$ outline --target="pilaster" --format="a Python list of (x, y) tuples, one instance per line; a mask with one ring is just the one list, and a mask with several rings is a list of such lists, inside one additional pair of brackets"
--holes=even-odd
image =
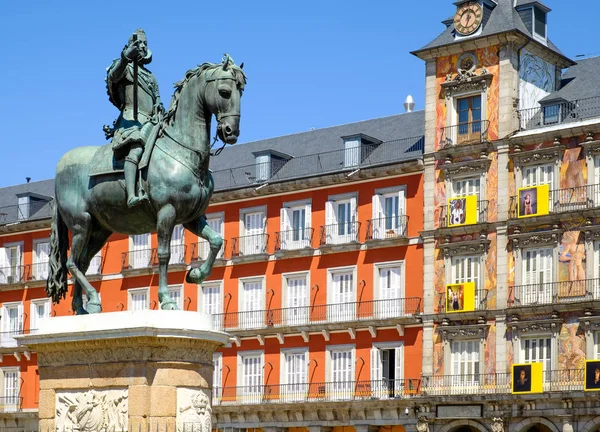
[(498, 115), (499, 123), (498, 128), (499, 138), (501, 139), (506, 137), (518, 129), (518, 119), (517, 115), (518, 101), (519, 76), (518, 72), (519, 56), (518, 49), (512, 41), (501, 46), (499, 52), (499, 61), (500, 65), (499, 70), (499, 98)]

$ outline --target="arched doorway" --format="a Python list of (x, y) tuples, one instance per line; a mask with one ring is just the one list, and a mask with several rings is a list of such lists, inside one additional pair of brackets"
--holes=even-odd
[(458, 427), (454, 429), (453, 428), (451, 432), (479, 432), (478, 430), (470, 426), (458, 426)]

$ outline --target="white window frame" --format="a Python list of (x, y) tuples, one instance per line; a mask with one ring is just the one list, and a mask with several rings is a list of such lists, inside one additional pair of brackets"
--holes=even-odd
[[(238, 252), (242, 255), (252, 255), (266, 250), (266, 238), (265, 234), (267, 233), (267, 206), (258, 206), (255, 207), (240, 209), (240, 218), (239, 222), (240, 230), (240, 237), (238, 247)], [(262, 213), (262, 231), (252, 234), (248, 234), (248, 231), (246, 227), (246, 216), (253, 213)], [(256, 236), (262, 236), (260, 237), (254, 237)]]
[[(30, 304), (30, 333), (37, 333), (40, 329), (38, 320), (43, 319), (49, 318), (51, 315), (51, 303), (49, 298), (44, 299), (40, 299), (32, 300)], [(37, 317), (37, 307), (44, 304), (45, 313), (43, 317)]]
[[(2, 367), (0, 370), (1, 392), (0, 395), (3, 399), (5, 401), (4, 406), (4, 412), (16, 412), (20, 407), (20, 400), (21, 394), (20, 392), (22, 388), (20, 371), (20, 367)], [(16, 394), (12, 395), (7, 395), (6, 378), (6, 373), (16, 373), (16, 383), (15, 390)], [(14, 399), (10, 400), (7, 400), (9, 397)]]
[[(352, 320), (356, 317), (356, 309), (355, 305), (358, 294), (357, 291), (357, 266), (345, 266), (327, 269), (327, 321), (332, 322), (342, 322)], [(353, 299), (349, 302), (334, 302), (334, 276), (338, 274), (344, 274), (352, 272), (352, 279)], [(347, 303), (351, 303), (349, 305), (345, 305)], [(336, 306), (338, 305), (343, 305), (345, 306)]]
[[(357, 232), (358, 210), (358, 193), (349, 193), (345, 194), (329, 196), (325, 208), (325, 214), (326, 218), (325, 225), (326, 244), (339, 244), (350, 243), (356, 241)], [(339, 233), (338, 206), (341, 204), (348, 204), (350, 212), (349, 220), (344, 222), (344, 225), (348, 224), (350, 229), (344, 229), (342, 234)]]
[[(0, 319), (0, 347), (17, 347), (17, 342), (13, 336), (22, 334), (24, 329), (24, 307), (23, 302), (4, 302), (1, 307), (2, 315)], [(10, 321), (7, 322), (8, 314), (8, 309), (14, 309), (17, 308), (17, 317), (16, 328), (11, 328)]]
[(150, 309), (150, 289), (148, 288), (135, 288), (131, 289), (128, 289), (128, 305), (127, 309), (131, 312), (133, 305), (133, 300), (132, 296), (135, 294), (146, 293), (146, 310)]
[[(542, 304), (552, 304), (553, 292), (546, 292), (545, 285), (556, 281), (556, 277), (558, 264), (556, 247), (553, 245), (540, 245), (536, 247), (520, 249), (519, 253), (520, 263), (519, 273), (520, 283), (519, 285), (533, 287), (539, 284), (540, 288), (534, 288), (537, 292), (533, 293), (531, 292), (525, 293), (522, 289), (521, 296), (521, 304), (526, 305), (536, 304), (540, 303), (540, 297)], [(526, 281), (525, 275), (526, 271), (526, 256), (528, 251), (532, 251), (534, 250), (539, 252), (543, 250), (551, 250), (551, 264), (552, 268), (550, 272), (550, 281), (537, 282), (533, 283)]]
[[(14, 278), (12, 283), (15, 283), (17, 281), (21, 281), (23, 275), (21, 268), (23, 265), (24, 241), (19, 241), (17, 242), (12, 242), (4, 243), (0, 249), (2, 249), (1, 253), (5, 263), (0, 262), (0, 283), (9, 283), (8, 277), (14, 277), (12, 270), (12, 267), (9, 262), (8, 256), (6, 253), (6, 249), (12, 248), (16, 247), (19, 254), (18, 264), (16, 266), (16, 270), (21, 272), (15, 280)], [(10, 269), (7, 273), (6, 269)]]
[(548, 371), (545, 360), (543, 363), (543, 382), (548, 384), (551, 380), (551, 371), (556, 368), (558, 352), (557, 338), (556, 338), (554, 333), (536, 333), (521, 335), (519, 339), (519, 358), (518, 363), (532, 363), (532, 361), (526, 359), (525, 352), (526, 340), (536, 340), (545, 339), (550, 341), (550, 366)]
[[(134, 269), (143, 268), (150, 266), (150, 260), (152, 259), (151, 244), (152, 239), (150, 234), (141, 234), (137, 235), (129, 235), (129, 266)], [(146, 246), (142, 249), (135, 249), (133, 236), (142, 236), (146, 235), (148, 240)], [(146, 251), (147, 256), (147, 260), (142, 254), (138, 257), (139, 261), (136, 265), (136, 258), (137, 254), (134, 253), (138, 251)], [(147, 265), (141, 265), (143, 261), (147, 261)]]
[[(286, 401), (305, 400), (308, 391), (309, 373), (310, 353), (308, 347), (301, 347), (297, 348), (280, 349), (280, 381), (283, 386), (282, 398)], [(290, 383), (288, 379), (289, 377), (287, 360), (286, 355), (303, 354), (305, 363), (304, 364), (304, 382), (298, 383)]]
[[(265, 365), (265, 359), (264, 350), (252, 350), (250, 351), (238, 351), (237, 356), (238, 371), (237, 376), (237, 385), (241, 390), (241, 395), (246, 398), (256, 397), (258, 403), (262, 402), (262, 396), (265, 383), (265, 375), (264, 371)], [(248, 391), (247, 387), (244, 383), (245, 379), (243, 362), (245, 357), (260, 357), (261, 367), (261, 382), (257, 391)]]
[[(238, 326), (245, 329), (248, 328), (264, 328), (266, 319), (265, 313), (266, 297), (266, 276), (255, 276), (253, 277), (238, 278), (238, 311), (240, 312), (238, 320)], [(244, 283), (256, 283), (261, 283), (261, 294), (259, 308), (251, 311), (245, 311), (245, 296)]]
[(223, 377), (222, 373), (223, 369), (223, 357), (222, 352), (213, 352), (213, 364), (214, 368), (213, 373), (213, 383), (212, 392), (213, 404), (218, 404), (221, 399), (223, 391)]
[(169, 285), (168, 287), (169, 295), (174, 292), (179, 292), (179, 301), (177, 304), (179, 310), (183, 310), (184, 302), (184, 296), (183, 298), (184, 292), (184, 288), (182, 284), (177, 284), (173, 285)]
[[(225, 221), (224, 212), (218, 212), (205, 215), (207, 223), (210, 227), (210, 220), (218, 220), (219, 222), (220, 229), (217, 233), (224, 239), (224, 235)], [(208, 241), (203, 239), (202, 237), (198, 236), (198, 244), (197, 259), (205, 259), (208, 255), (210, 249), (210, 245)], [(224, 245), (219, 252), (216, 259), (222, 259), (224, 255), (224, 251), (226, 246)]]
[[(407, 185), (402, 185), (388, 188), (376, 189), (372, 199), (372, 232), (371, 234), (373, 239), (383, 239), (387, 238), (389, 233), (395, 236), (407, 236), (405, 218), (406, 214), (406, 203)], [(393, 218), (394, 216), (386, 216), (385, 211), (385, 199), (391, 197), (398, 197), (398, 213), (396, 216), (396, 221), (393, 221), (391, 228), (387, 229), (387, 219)]]
[(174, 237), (171, 238), (170, 247), (170, 256), (169, 265), (180, 265), (185, 264), (185, 229), (182, 224), (179, 224), (174, 227), (173, 233), (174, 235), (177, 230), (181, 230), (181, 238), (180, 242), (174, 242)]
[[(373, 264), (374, 300), (379, 301), (379, 302), (374, 303), (373, 312), (374, 317), (385, 318), (391, 318), (405, 315), (406, 311), (405, 307), (406, 295), (406, 275), (405, 262), (403, 259), (398, 261), (380, 262)], [(380, 274), (381, 270), (392, 269), (395, 268), (400, 268), (400, 283), (398, 301), (389, 301), (385, 302), (380, 300), (393, 300), (391, 299), (383, 299), (381, 289), (381, 278)]]
[[(90, 261), (90, 264), (86, 272), (86, 275), (101, 275), (102, 273), (102, 249), (96, 253), (92, 258)], [(96, 261), (98, 261), (97, 270), (94, 267), (92, 273), (90, 273), (90, 271), (92, 264)]]
[[(396, 341), (394, 342), (387, 342), (373, 343), (371, 350), (371, 371), (370, 379), (371, 383), (372, 395), (380, 399), (385, 399), (391, 396), (402, 396), (404, 393), (404, 372), (405, 368), (404, 353), (404, 341)], [(393, 386), (390, 386), (390, 382), (385, 382), (383, 376), (383, 365), (381, 359), (381, 350), (395, 350), (395, 362), (394, 369), (398, 371), (397, 362), (401, 362), (400, 376), (395, 376)], [(376, 368), (374, 362), (379, 362)]]
[[(223, 280), (219, 280), (215, 281), (206, 281), (198, 286), (198, 310), (209, 315), (213, 316), (213, 327), (218, 330), (222, 330), (224, 325), (223, 321), (224, 307), (224, 287)], [(205, 310), (207, 306), (204, 297), (204, 288), (218, 288), (218, 311), (214, 313), (210, 313)]]
[[(356, 381), (356, 348), (355, 344), (342, 344), (340, 345), (330, 345), (326, 346), (326, 384), (325, 395), (329, 400), (346, 399), (351, 395)], [(340, 352), (350, 351), (351, 355), (350, 361), (351, 363), (351, 370), (350, 375), (352, 379), (348, 382), (333, 381), (333, 368), (332, 355), (333, 351)]]
[[(449, 341), (449, 362), (452, 379), (452, 383), (444, 383), (452, 386), (452, 393), (471, 393), (479, 391), (478, 388), (483, 371), (485, 358), (482, 352), (482, 342), (480, 338), (474, 339), (466, 339), (458, 338)], [(453, 350), (454, 344), (460, 344), (462, 343), (473, 343), (477, 349), (473, 352), (477, 353), (477, 372), (473, 371), (473, 375), (454, 374), (455, 359), (455, 355), (460, 355)]]
[[(50, 238), (49, 237), (45, 238), (38, 238), (33, 240), (32, 261), (33, 267), (32, 276), (37, 280), (47, 279), (47, 275), (49, 270), (50, 242)], [(47, 243), (49, 247), (48, 255), (48, 259), (45, 263), (46, 265), (45, 269), (39, 269), (44, 262), (39, 260), (38, 251), (38, 245), (43, 243)], [(42, 272), (42, 277), (40, 278), (38, 273)], [(47, 274), (44, 278), (43, 273)]]
[[(295, 325), (308, 324), (310, 319), (310, 314), (309, 310), (310, 304), (310, 272), (304, 271), (300, 272), (294, 272), (282, 273), (282, 295), (284, 314), (283, 318), (286, 325)], [(292, 306), (289, 305), (290, 290), (289, 281), (291, 279), (299, 279), (304, 277), (306, 282), (305, 286), (306, 290), (305, 307), (297, 311), (291, 310)]]
[[(312, 199), (305, 200), (290, 202), (285, 202), (280, 210), (280, 250), (295, 250), (308, 247), (311, 247), (311, 241), (310, 230), (312, 226)], [(293, 213), (298, 210), (305, 210), (305, 220), (301, 232), (301, 238), (294, 240)]]

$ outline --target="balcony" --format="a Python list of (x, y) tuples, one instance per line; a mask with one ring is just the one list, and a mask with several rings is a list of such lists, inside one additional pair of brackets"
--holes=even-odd
[(4, 396), (0, 398), (0, 413), (11, 413), (18, 412), (22, 410), (22, 404), (23, 398), (19, 396)]
[(135, 250), (127, 252), (122, 253), (122, 272), (133, 273), (143, 273), (147, 271), (152, 267), (154, 255), (154, 249), (143, 249), (141, 250)]
[[(452, 228), (456, 226), (465, 226), (460, 224), (460, 220), (451, 222), (457, 222), (450, 224), (451, 220), (450, 220), (453, 215), (449, 215), (449, 205), (444, 205), (439, 207), (440, 208), (439, 215), (439, 228)], [(488, 223), (488, 212), (489, 200), (481, 200), (477, 201), (476, 218), (476, 223)]]
[(29, 266), (19, 265), (21, 266), (12, 266), (0, 268), (0, 286), (5, 285), (10, 285), (19, 284), (24, 282), (30, 279), (30, 270)]
[(25, 334), (29, 334), (29, 331), (24, 330), (22, 321), (24, 317), (21, 317), (19, 322), (12, 322), (8, 325), (13, 328), (7, 331), (0, 332), (0, 348), (14, 348), (18, 346), (17, 341), (14, 337), (16, 336), (20, 336)]
[(90, 263), (86, 272), (86, 276), (91, 277), (101, 276), (102, 272), (103, 264), (103, 260), (101, 254), (97, 254), (99, 255), (94, 256), (90, 262)]
[(275, 251), (276, 256), (296, 256), (312, 254), (313, 251), (312, 242), (314, 232), (314, 228), (300, 228), (297, 229), (282, 231), (276, 233)]
[[(479, 396), (505, 394), (511, 394), (511, 373), (493, 373), (427, 376), (422, 376), (422, 396), (448, 396), (452, 395)], [(543, 372), (543, 392), (583, 391), (584, 383), (584, 369), (567, 369), (565, 370), (555, 370)]]
[(519, 110), (518, 113), (520, 121), (520, 130), (524, 131), (566, 124), (574, 123), (588, 119), (600, 117), (600, 97), (593, 97), (570, 101), (565, 101), (560, 103), (527, 109)]
[(50, 220), (52, 214), (50, 200), (34, 199), (30, 198), (30, 202), (11, 206), (0, 207), (0, 226), (8, 225), (16, 223), (20, 223), (38, 220)]
[[(170, 247), (170, 253), (171, 253), (169, 262), (169, 266), (180, 266), (184, 267), (187, 266), (186, 260), (186, 256), (187, 246), (184, 244), (172, 244)], [(158, 253), (155, 253), (155, 265), (158, 265)]]
[[(591, 211), (600, 212), (600, 184), (590, 185), (570, 188), (551, 190), (549, 192), (549, 201), (548, 208), (549, 214), (554, 214), (569, 213), (579, 211)], [(512, 196), (510, 202), (509, 217), (512, 219), (519, 219), (519, 196)], [(543, 216), (541, 213), (539, 216)]]
[(510, 291), (508, 303), (509, 307), (535, 306), (539, 305), (558, 304), (566, 304), (590, 301), (600, 299), (600, 279), (583, 280), (542, 283), (514, 286)]
[(269, 235), (265, 233), (257, 234), (238, 237), (232, 239), (232, 260), (240, 262), (244, 262), (264, 260), (268, 258), (267, 247)]
[(384, 379), (370, 381), (353, 381), (309, 383), (265, 385), (230, 387), (224, 387), (220, 393), (212, 402), (216, 405), (252, 405), (286, 403), (315, 403), (343, 401), (389, 399), (404, 399), (419, 396), (420, 392), (421, 379)]
[[(210, 250), (210, 246), (209, 242), (205, 240), (202, 240), (192, 244), (191, 255), (191, 262), (200, 262), (205, 260), (208, 256)], [(216, 258), (215, 265), (217, 266), (222, 264), (226, 260), (225, 253), (227, 249), (227, 242), (224, 238), (223, 244)]]
[(367, 225), (366, 242), (372, 245), (376, 243), (382, 246), (385, 246), (389, 244), (394, 244), (408, 239), (408, 232), (407, 228), (409, 217), (405, 215), (377, 218), (368, 220)]
[[(488, 297), (489, 291), (485, 289), (475, 290), (474, 311), (488, 311)], [(438, 300), (437, 313), (441, 314), (448, 313), (453, 315), (457, 313), (462, 313), (473, 312), (471, 311), (465, 311), (455, 312), (451, 310), (449, 311), (446, 310), (446, 301), (447, 293), (438, 293)]]
[(342, 251), (359, 249), (360, 245), (359, 240), (360, 222), (349, 222), (337, 223), (321, 226), (320, 243), (320, 247), (324, 252), (331, 251)]
[(442, 150), (451, 150), (458, 146), (473, 146), (489, 142), (488, 141), (488, 133), (489, 121), (485, 120), (481, 121), (476, 121), (468, 123), (461, 123), (457, 125), (449, 126), (442, 128), (439, 149)]
[(300, 327), (317, 326), (321, 329), (325, 326), (343, 329), (348, 329), (348, 323), (355, 322), (364, 325), (369, 322), (389, 321), (394, 323), (400, 320), (409, 320), (421, 312), (421, 298), (416, 297), (402, 298), (333, 304), (238, 312), (232, 312), (213, 315), (214, 325), (217, 330), (236, 331), (263, 329), (269, 330), (290, 327)]

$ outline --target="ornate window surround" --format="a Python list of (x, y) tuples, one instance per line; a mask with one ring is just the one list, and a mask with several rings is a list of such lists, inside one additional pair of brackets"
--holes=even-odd
[(551, 340), (551, 349), (552, 369), (556, 365), (558, 357), (558, 335), (560, 331), (563, 320), (559, 318), (541, 319), (525, 321), (519, 321), (517, 317), (513, 317), (511, 322), (508, 323), (508, 327), (511, 331), (513, 350), (513, 363), (523, 363), (523, 358), (522, 339), (530, 337), (542, 337), (549, 336)]
[(564, 146), (559, 143), (553, 146), (545, 148), (522, 152), (518, 151), (509, 154), (509, 158), (513, 160), (515, 180), (515, 184), (517, 188), (522, 187), (523, 183), (522, 171), (524, 167), (529, 167), (539, 165), (554, 164), (554, 174), (553, 176), (555, 184), (550, 187), (554, 189), (560, 173), (560, 164), (562, 160), (565, 148)]
[(479, 340), (479, 354), (480, 364), (483, 364), (485, 357), (484, 348), (489, 329), (489, 324), (478, 324), (476, 325), (439, 326), (437, 330), (442, 337), (443, 342), (445, 371), (447, 370), (445, 366), (451, 366), (452, 360), (451, 345), (453, 341), (466, 340)]
[(514, 234), (509, 236), (512, 242), (515, 267), (515, 286), (522, 285), (523, 254), (521, 250), (526, 249), (542, 247), (551, 247), (553, 250), (553, 270), (552, 281), (556, 281), (558, 262), (558, 245), (561, 239), (562, 229), (555, 229), (550, 231), (533, 232)]
[(589, 133), (587, 137), (583, 143), (581, 143), (581, 147), (585, 150), (585, 154), (587, 167), (588, 176), (588, 185), (594, 185), (594, 175), (592, 175), (595, 171), (596, 168), (595, 163), (595, 158), (600, 155), (600, 140), (594, 140), (594, 133)]

